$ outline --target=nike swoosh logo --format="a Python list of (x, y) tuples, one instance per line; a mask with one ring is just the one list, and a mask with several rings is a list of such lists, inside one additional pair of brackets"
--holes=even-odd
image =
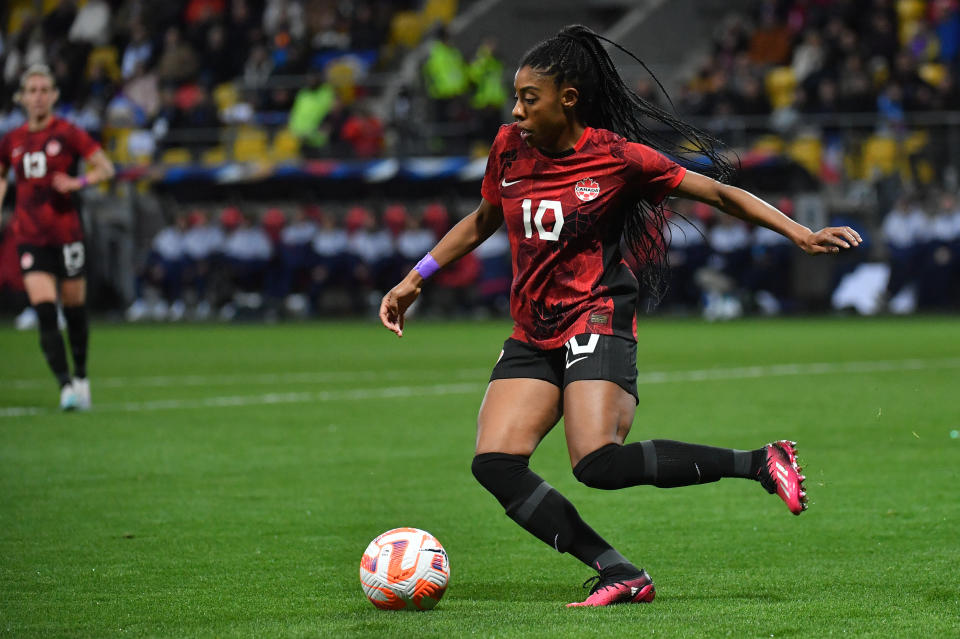
[(569, 368), (574, 364), (580, 361), (587, 359), (587, 355), (579, 358), (572, 360), (566, 362), (566, 366), (567, 370)]
[(507, 182), (505, 178), (502, 179), (501, 186), (503, 187), (507, 187), (518, 183), (522, 181), (522, 180), (523, 179), (510, 182)]

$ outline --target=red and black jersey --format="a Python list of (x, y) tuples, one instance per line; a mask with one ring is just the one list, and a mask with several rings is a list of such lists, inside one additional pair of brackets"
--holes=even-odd
[(491, 149), (482, 186), (482, 195), (488, 202), (502, 208), (511, 245), (514, 278), (511, 290), (511, 313), (515, 323), (513, 338), (543, 349), (558, 348), (576, 334), (593, 333), (636, 339), (636, 309), (640, 285), (624, 259), (619, 246), (627, 213), (638, 196), (656, 205), (683, 180), (685, 169), (649, 147), (633, 143), (607, 130), (587, 128), (571, 152), (551, 157), (523, 142), (516, 125), (502, 125)]
[(100, 145), (84, 131), (65, 120), (54, 117), (48, 126), (38, 131), (30, 131), (27, 124), (14, 129), (0, 140), (0, 165), (14, 168), (16, 176), (16, 208), (11, 228), (19, 244), (46, 245), (64, 245), (82, 240), (83, 228), (71, 194), (60, 193), (52, 187), (52, 176), (57, 173), (71, 173), (80, 158), (87, 158), (99, 149)]

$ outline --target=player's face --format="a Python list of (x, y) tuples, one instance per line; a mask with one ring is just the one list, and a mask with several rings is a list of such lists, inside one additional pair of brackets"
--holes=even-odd
[(563, 148), (557, 148), (563, 141), (562, 137), (571, 125), (570, 117), (578, 95), (576, 90), (568, 86), (557, 86), (553, 77), (540, 73), (528, 66), (519, 68), (515, 76), (516, 103), (512, 112), (523, 138), (528, 145), (547, 151), (563, 151)]
[(27, 112), (29, 118), (33, 120), (43, 119), (49, 114), (56, 99), (57, 93), (50, 78), (44, 75), (32, 75), (26, 79), (22, 92), (22, 103)]

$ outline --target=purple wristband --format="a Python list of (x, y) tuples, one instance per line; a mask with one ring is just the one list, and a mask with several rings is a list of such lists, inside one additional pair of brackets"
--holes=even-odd
[(414, 269), (420, 274), (423, 279), (427, 279), (437, 271), (440, 267), (434, 257), (428, 252), (416, 265)]
[(84, 188), (89, 185), (89, 181), (86, 175), (82, 175), (79, 179), (81, 184), (81, 188)]

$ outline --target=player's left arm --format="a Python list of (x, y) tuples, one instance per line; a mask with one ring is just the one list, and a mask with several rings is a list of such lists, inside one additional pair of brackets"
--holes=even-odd
[(792, 241), (808, 254), (833, 253), (859, 245), (862, 241), (860, 235), (849, 226), (835, 227), (827, 227), (815, 232), (793, 220), (765, 201), (742, 189), (721, 183), (708, 177), (688, 170), (684, 177), (671, 194), (706, 203), (728, 214), (750, 223), (760, 225), (780, 233)]
[(87, 186), (111, 179), (115, 174), (114, 166), (101, 147), (86, 157), (86, 172), (79, 176), (75, 177), (62, 173), (53, 174), (52, 180), (53, 188), (62, 193), (66, 193), (79, 190)]

